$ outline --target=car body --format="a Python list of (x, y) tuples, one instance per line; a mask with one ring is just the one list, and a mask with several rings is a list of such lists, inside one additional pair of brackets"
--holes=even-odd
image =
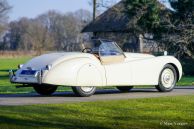
[(182, 75), (182, 67), (179, 61), (175, 57), (171, 56), (161, 56), (157, 57), (152, 55), (146, 54), (131, 53), (123, 52), (115, 42), (106, 40), (98, 39), (94, 39), (92, 48), (86, 48), (81, 52), (66, 52), (46, 54), (36, 57), (29, 61), (25, 64), (19, 67), (19, 68), (16, 72), (10, 71), (10, 81), (13, 83), (17, 83), (29, 85), (34, 87), (34, 85), (39, 86), (45, 85), (54, 86), (64, 86), (81, 87), (89, 90), (93, 87), (98, 87), (115, 86), (119, 87), (150, 85), (158, 86), (161, 80), (160, 78), (162, 73), (161, 73), (167, 65), (173, 67), (170, 74), (167, 70), (166, 80), (168, 81), (170, 77), (175, 79), (173, 81), (173, 88), (177, 81), (181, 79)]

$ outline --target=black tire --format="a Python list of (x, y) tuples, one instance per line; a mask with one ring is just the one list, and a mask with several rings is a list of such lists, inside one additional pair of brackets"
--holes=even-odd
[(122, 92), (129, 92), (132, 88), (133, 90), (133, 86), (124, 86), (126, 87), (122, 86), (124, 87), (118, 87), (116, 88)]
[(87, 97), (91, 96), (95, 93), (96, 89), (96, 87), (91, 87), (91, 90), (89, 91), (84, 91), (82, 88), (84, 87), (72, 87), (72, 89), (76, 96), (81, 97)]
[[(176, 85), (177, 81), (177, 73), (175, 69), (172, 65), (168, 64), (167, 65), (166, 64), (160, 74), (159, 81), (159, 83), (156, 87), (156, 89), (160, 92), (169, 92), (173, 90)], [(172, 84), (170, 83), (171, 86), (165, 87), (164, 80), (163, 82), (164, 78), (165, 77), (162, 77), (164, 71), (168, 69), (171, 70), (173, 72), (174, 80), (172, 80)], [(170, 79), (172, 78), (171, 76)]]
[(51, 95), (57, 90), (57, 86), (45, 85), (34, 85), (33, 87), (36, 92), (41, 95), (46, 95), (47, 96)]

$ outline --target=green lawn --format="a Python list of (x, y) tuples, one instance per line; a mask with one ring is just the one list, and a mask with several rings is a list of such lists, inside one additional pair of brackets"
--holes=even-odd
[(95, 102), (90, 102), (70, 104), (37, 105), (31, 106), (12, 106), (0, 107), (0, 128), (5, 129), (28, 129), (32, 128), (49, 129), (57, 129), (61, 128), (68, 129), (192, 129), (194, 126), (194, 96), (182, 96), (178, 97), (168, 97), (160, 98), (142, 99), (138, 99), (117, 101)]
[[(33, 57), (20, 57), (18, 58), (0, 58), (0, 93), (24, 93), (33, 92), (35, 91), (31, 88), (21, 88), (17, 89), (16, 90), (15, 85), (14, 85), (9, 82), (8, 75), (8, 71), (11, 69), (17, 69), (18, 64), (20, 64), (24, 63), (31, 58)], [(177, 84), (180, 85), (185, 86), (185, 85), (187, 86), (194, 85), (193, 82), (194, 84), (194, 77), (183, 77), (183, 79)], [(72, 89), (68, 88), (61, 87), (57, 90), (59, 91), (63, 91), (70, 90)]]
[(19, 92), (25, 92), (29, 90), (28, 88), (20, 89), (16, 89), (15, 86), (16, 85), (14, 85), (9, 82), (8, 75), (8, 71), (11, 69), (17, 69), (18, 64), (21, 64), (25, 62), (31, 58), (29, 57), (20, 57), (18, 58), (0, 58), (0, 93), (8, 93), (12, 92), (10, 93), (14, 92), (12, 93)]
[(194, 76), (185, 76), (187, 77), (183, 77), (180, 81), (180, 82), (177, 83), (177, 85), (182, 86), (190, 86), (194, 85)]

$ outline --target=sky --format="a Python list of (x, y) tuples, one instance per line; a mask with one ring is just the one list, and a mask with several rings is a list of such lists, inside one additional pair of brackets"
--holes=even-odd
[(79, 9), (83, 9), (92, 10), (92, 8), (89, 4), (89, 0), (8, 0), (8, 2), (12, 7), (12, 9), (9, 14), (9, 19), (10, 21), (15, 20), (17, 20), (22, 17), (34, 18), (39, 15), (48, 11), (49, 10), (55, 10), (59, 11), (63, 13), (68, 12), (75, 11)]
[[(9, 14), (9, 21), (16, 20), (17, 20), (22, 17), (34, 18), (39, 15), (48, 11), (49, 10), (56, 10), (63, 13), (68, 12), (77, 11), (75, 10), (81, 9), (85, 9), (91, 11), (92, 11), (92, 8), (90, 4), (89, 6), (89, 0), (8, 0), (8, 2), (12, 7), (12, 9)], [(159, 0), (162, 1), (168, 6), (166, 7), (170, 7), (169, 3), (165, 1), (168, 1), (169, 0)]]

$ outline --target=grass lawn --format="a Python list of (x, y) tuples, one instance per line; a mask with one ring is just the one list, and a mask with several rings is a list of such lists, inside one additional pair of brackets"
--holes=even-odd
[[(11, 69), (17, 69), (18, 64), (20, 64), (24, 63), (33, 57), (27, 57), (11, 58), (4, 58), (0, 57), (0, 93), (26, 93), (33, 92), (35, 91), (31, 88), (21, 88), (17, 89), (16, 90), (15, 85), (14, 85), (9, 82), (8, 75), (8, 71)], [(178, 85), (185, 86), (185, 85), (188, 86), (194, 85), (194, 77), (183, 77), (181, 81), (178, 84)], [(70, 90), (72, 89), (68, 88), (61, 87), (57, 90), (60, 91), (65, 91)]]
[(39, 105), (29, 106), (12, 106), (0, 107), (0, 128), (5, 129), (27, 129), (33, 128), (48, 129), (57, 129), (61, 128), (68, 129), (193, 129), (194, 125), (194, 96), (182, 96), (178, 97), (165, 97), (161, 98), (141, 99), (137, 99), (117, 101), (95, 102), (89, 102), (70, 104)]
[(177, 85), (182, 86), (190, 86), (194, 85), (194, 76), (185, 76), (187, 77), (183, 77), (177, 84)]

